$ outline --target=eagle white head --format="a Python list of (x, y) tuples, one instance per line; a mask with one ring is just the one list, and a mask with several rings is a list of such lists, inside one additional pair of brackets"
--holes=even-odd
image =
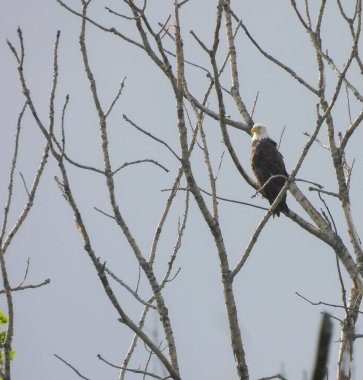
[(269, 137), (266, 126), (265, 125), (260, 123), (255, 123), (251, 130), (252, 134), (252, 141), (264, 139)]

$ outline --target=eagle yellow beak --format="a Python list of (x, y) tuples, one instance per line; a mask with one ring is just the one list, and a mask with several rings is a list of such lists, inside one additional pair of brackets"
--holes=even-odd
[(251, 130), (252, 133), (256, 133), (258, 129), (258, 127), (254, 126)]

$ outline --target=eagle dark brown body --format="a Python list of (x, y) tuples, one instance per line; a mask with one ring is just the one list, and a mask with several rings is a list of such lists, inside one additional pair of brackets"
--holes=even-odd
[[(269, 138), (263, 138), (252, 141), (252, 145), (250, 161), (253, 172), (257, 180), (258, 187), (262, 187), (271, 176), (278, 175), (283, 175), (288, 177), (288, 173), (286, 171), (282, 155), (278, 150), (276, 142)], [(270, 205), (272, 204), (286, 182), (284, 178), (276, 178), (271, 180), (261, 192), (264, 197), (268, 199)], [(288, 212), (289, 210), (286, 201), (286, 193), (274, 211), (274, 215), (280, 216), (280, 212)]]

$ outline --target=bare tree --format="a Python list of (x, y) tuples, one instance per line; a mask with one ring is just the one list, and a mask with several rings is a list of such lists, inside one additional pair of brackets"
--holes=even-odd
[[(105, 26), (92, 12), (92, 1), (81, 0), (81, 10), (60, 0), (56, 2), (80, 21), (79, 46), (98, 124), (103, 165), (101, 168), (78, 162), (67, 149), (66, 119), (69, 96), (65, 99), (60, 119), (60, 129), (55, 131), (57, 89), (59, 85), (59, 52), (62, 34), (57, 34), (54, 49), (53, 81), (49, 105), (49, 120), (42, 120), (24, 73), (26, 45), (22, 31), (18, 29), (19, 47), (13, 42), (7, 42), (17, 62), (19, 78), (26, 104), (19, 117), (14, 157), (10, 172), (8, 200), (5, 207), (1, 240), (1, 267), (9, 317), (5, 354), (4, 380), (10, 379), (10, 355), (13, 326), (12, 292), (25, 287), (11, 288), (6, 269), (5, 252), (13, 237), (28, 214), (49, 152), (57, 164), (60, 172), (55, 178), (63, 197), (73, 213), (75, 225), (82, 237), (84, 247), (107, 297), (117, 313), (120, 322), (134, 334), (123, 363), (114, 364), (99, 355), (100, 360), (119, 369), (119, 379), (125, 379), (130, 372), (157, 379), (182, 379), (181, 362), (165, 291), (179, 272), (175, 263), (182, 244), (191, 205), (195, 205), (209, 230), (219, 262), (219, 270), (229, 330), (229, 337), (238, 379), (250, 379), (244, 339), (239, 325), (243, 319), (235, 293), (235, 279), (239, 277), (260, 235), (283, 196), (288, 190), (306, 214), (301, 215), (292, 208), (285, 216), (314, 239), (323, 242), (336, 257), (345, 315), (341, 325), (340, 351), (337, 359), (339, 380), (351, 379), (352, 352), (358, 336), (355, 331), (363, 292), (363, 253), (357, 225), (352, 213), (351, 182), (353, 166), (347, 158), (349, 143), (363, 119), (362, 103), (363, 97), (354, 78), (357, 70), (363, 74), (363, 66), (358, 44), (361, 30), (362, 4), (357, 0), (349, 13), (339, 0), (335, 9), (335, 17), (343, 20), (351, 35), (343, 65), (338, 65), (328, 51), (323, 32), (327, 0), (322, 0), (315, 12), (307, 1), (298, 4), (291, 0), (291, 9), (295, 12), (297, 22), (306, 32), (314, 54), (306, 58), (316, 65), (316, 83), (310, 83), (287, 64), (264, 49), (251, 33), (246, 22), (234, 9), (235, 4), (228, 0), (217, 0), (212, 35), (206, 41), (194, 30), (190, 34), (208, 61), (208, 66), (186, 59), (187, 48), (183, 23), (184, 12), (191, 11), (194, 1), (173, 1), (173, 14), (158, 23), (149, 16), (150, 8), (159, 6), (147, 1), (124, 0), (116, 9), (106, 7), (105, 11), (113, 19), (134, 26), (134, 34), (130, 37), (122, 28)], [(236, 45), (239, 40), (248, 41), (254, 46), (256, 54), (284, 72), (291, 81), (299, 84), (315, 101), (315, 122), (307, 133), (308, 138), (282, 190), (256, 226), (247, 246), (241, 252), (237, 261), (229, 251), (220, 216), (220, 203), (240, 201), (220, 197), (218, 177), (223, 172), (222, 161), (209, 147), (209, 120), (220, 130), (225, 148), (238, 176), (254, 191), (261, 191), (248, 173), (247, 165), (241, 162), (231, 135), (231, 128), (249, 134), (254, 122), (254, 111), (249, 111), (239, 68), (241, 54)], [(154, 234), (150, 249), (145, 249), (128, 222), (116, 180), (117, 175), (126, 168), (136, 165), (151, 164), (158, 170), (168, 171), (167, 166), (152, 157), (114, 164), (110, 133), (111, 118), (125, 86), (125, 80), (108, 106), (104, 105), (90, 57), (87, 33), (90, 28), (109, 34), (142, 51), (145, 60), (152, 62), (167, 80), (175, 102), (174, 112), (176, 120), (174, 131), (179, 140), (179, 149), (174, 149), (162, 135), (155, 136), (127, 115), (122, 116), (126, 124), (167, 150), (178, 166)], [(127, 241), (129, 250), (137, 262), (140, 270), (136, 288), (131, 286), (101, 258), (94, 245), (95, 238), (87, 225), (87, 218), (80, 205), (81, 196), (72, 183), (70, 173), (74, 167), (101, 177), (107, 189), (108, 210), (96, 208), (104, 217), (111, 220)], [(28, 202), (15, 227), (6, 234), (22, 115), (27, 108), (43, 137), (46, 145), (41, 164), (31, 189), (27, 190)], [(313, 184), (305, 194), (297, 185), (299, 171), (315, 143), (329, 152), (329, 164), (335, 174), (334, 182), (337, 190), (327, 190), (320, 184)], [(170, 250), (166, 267), (157, 260), (161, 254), (160, 241), (170, 220), (170, 213), (179, 193), (184, 195), (184, 208), (179, 221), (174, 247)], [(317, 363), (312, 379), (325, 379), (325, 370), (318, 367), (327, 364), (331, 325), (326, 319), (322, 328), (322, 341), (328, 324), (329, 336), (317, 354)], [(123, 287), (142, 310), (138, 320), (131, 316), (126, 303), (119, 296), (111, 279)], [(209, 81), (202, 96), (188, 76), (190, 67), (197, 68)], [(158, 315), (162, 336), (156, 338), (144, 328), (146, 319), (151, 312)], [(131, 367), (132, 360), (136, 353), (139, 340), (145, 345), (146, 358), (144, 367)], [(335, 115), (348, 98), (349, 119), (344, 126), (337, 125)], [(325, 200), (328, 196), (340, 204), (341, 216), (334, 215)], [(342, 271), (348, 274), (350, 281), (350, 294), (347, 300)], [(153, 371), (148, 367), (155, 356), (162, 365), (161, 371)], [(82, 378), (87, 378), (69, 362), (57, 355), (59, 359)], [(311, 196), (316, 191), (321, 199), (321, 209), (315, 206)], [(335, 225), (338, 217), (345, 223), (345, 232), (339, 232)], [(195, 157), (195, 151), (201, 152), (205, 164), (204, 169)], [(318, 138), (325, 131), (329, 143), (323, 146)], [(201, 170), (208, 179), (208, 190), (200, 177)], [(238, 112), (238, 121), (229, 116), (231, 108)], [(265, 379), (284, 378), (281, 373)], [(256, 207), (248, 202), (240, 202), (249, 207)], [(141, 277), (148, 285), (140, 285)], [(230, 80), (224, 74), (229, 70)]]

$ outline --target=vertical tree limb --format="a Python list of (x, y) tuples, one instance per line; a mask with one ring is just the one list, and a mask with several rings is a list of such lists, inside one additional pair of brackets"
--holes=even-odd
[(326, 377), (328, 362), (330, 345), (332, 334), (332, 323), (328, 314), (324, 313), (322, 318), (317, 349), (315, 357), (315, 364), (313, 373), (311, 379), (314, 380), (324, 380)]
[(159, 285), (153, 272), (152, 268), (143, 256), (140, 249), (133, 236), (121, 213), (115, 197), (115, 189), (114, 182), (109, 154), (109, 145), (107, 129), (106, 116), (103, 110), (99, 99), (95, 80), (88, 61), (88, 56), (85, 41), (86, 17), (88, 3), (83, 4), (83, 14), (80, 38), (80, 46), (86, 73), (89, 80), (95, 106), (98, 113), (101, 136), (107, 188), (108, 188), (109, 198), (114, 214), (115, 219), (124, 234), (148, 280), (155, 296), (160, 316), (160, 320), (163, 326), (173, 369), (176, 374), (179, 374), (178, 362), (177, 357), (176, 347), (168, 311), (161, 293)]

